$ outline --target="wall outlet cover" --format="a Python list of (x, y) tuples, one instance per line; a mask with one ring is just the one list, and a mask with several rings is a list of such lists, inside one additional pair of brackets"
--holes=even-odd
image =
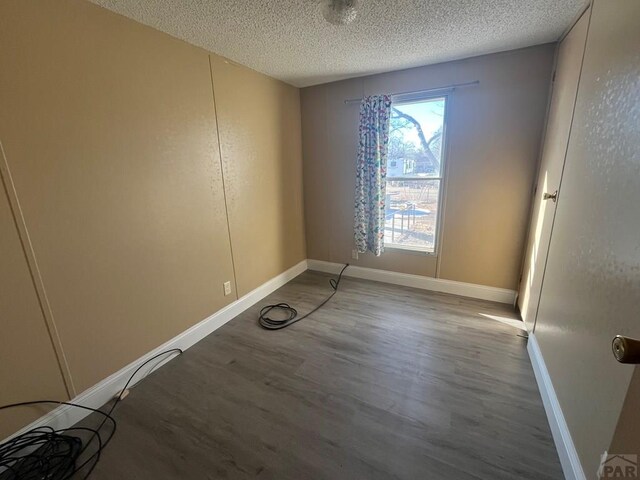
[(224, 295), (226, 296), (231, 294), (231, 285), (230, 281), (227, 281), (223, 283), (224, 289)]

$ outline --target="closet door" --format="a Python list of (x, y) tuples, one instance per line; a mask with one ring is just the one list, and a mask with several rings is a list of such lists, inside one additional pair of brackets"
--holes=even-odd
[(603, 452), (609, 447), (633, 373), (633, 366), (618, 364), (612, 355), (611, 340), (617, 334), (640, 339), (640, 49), (640, 0), (596, 0), (593, 5), (577, 99), (535, 329), (535, 335), (587, 478), (593, 478)]
[(586, 11), (559, 46), (555, 74), (538, 179), (534, 194), (532, 219), (525, 258), (525, 263), (520, 286), (519, 305), (522, 316), (528, 330), (532, 331), (534, 327), (554, 217), (557, 203), (553, 196), (560, 188), (561, 179), (569, 137), (585, 44), (590, 12)]

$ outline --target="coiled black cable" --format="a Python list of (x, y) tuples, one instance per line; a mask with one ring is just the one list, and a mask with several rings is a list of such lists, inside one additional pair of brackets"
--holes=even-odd
[[(302, 316), (298, 317), (298, 313), (296, 309), (287, 303), (281, 303), (265, 306), (260, 310), (258, 322), (261, 327), (270, 330), (275, 330), (284, 328), (306, 318), (318, 310), (323, 306), (334, 296), (337, 291), (343, 274), (349, 264), (345, 264), (336, 279), (330, 279), (329, 283), (333, 290), (331, 294), (312, 310)], [(280, 319), (272, 319), (267, 315), (274, 310), (280, 310), (286, 312), (286, 318)]]
[[(14, 437), (0, 445), (0, 480), (67, 480), (78, 474), (78, 478), (86, 479), (92, 472), (100, 458), (101, 453), (115, 434), (117, 422), (111, 414), (122, 399), (125, 392), (138, 372), (146, 365), (157, 358), (172, 353), (183, 354), (182, 350), (177, 348), (164, 351), (146, 360), (133, 372), (107, 412), (70, 402), (51, 400), (28, 401), (0, 406), (0, 410), (42, 404), (65, 405), (86, 410), (101, 415), (102, 420), (97, 428), (81, 427), (73, 427), (57, 430), (46, 426), (34, 428)], [(108, 420), (112, 426), (104, 439), (102, 430)], [(95, 439), (97, 443), (96, 451), (89, 455), (88, 449)], [(89, 439), (83, 442), (82, 433), (90, 434)]]

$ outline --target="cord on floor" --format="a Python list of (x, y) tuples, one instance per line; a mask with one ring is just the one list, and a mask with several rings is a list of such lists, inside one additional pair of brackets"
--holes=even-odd
[[(57, 430), (47, 426), (38, 427), (16, 436), (0, 445), (0, 480), (65, 480), (73, 477), (85, 479), (91, 474), (100, 458), (102, 451), (108, 444), (115, 433), (117, 423), (112, 414), (116, 407), (126, 395), (129, 386), (137, 373), (150, 362), (162, 356), (173, 353), (183, 354), (182, 350), (177, 348), (161, 352), (145, 361), (133, 372), (107, 412), (70, 402), (51, 400), (42, 400), (23, 402), (0, 406), (0, 411), (19, 407), (48, 404), (61, 406), (62, 405), (83, 409), (100, 415), (103, 419), (96, 428), (82, 427), (71, 427)], [(103, 428), (108, 420), (112, 427), (104, 438)], [(88, 449), (95, 439), (97, 443), (96, 451), (90, 454)], [(81, 434), (90, 434), (88, 440), (83, 442)]]
[[(297, 310), (287, 303), (281, 303), (264, 306), (260, 311), (258, 321), (259, 325), (264, 328), (270, 330), (276, 330), (285, 328), (295, 323), (308, 317), (327, 303), (337, 292), (343, 273), (350, 264), (345, 264), (336, 279), (330, 279), (329, 283), (333, 290), (331, 294), (326, 298), (317, 306), (307, 313), (299, 317)], [(267, 316), (270, 312), (279, 310), (286, 312), (286, 318), (280, 319), (274, 319)]]

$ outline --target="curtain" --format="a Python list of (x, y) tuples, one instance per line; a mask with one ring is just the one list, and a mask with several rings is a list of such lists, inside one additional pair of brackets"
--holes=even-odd
[(376, 95), (363, 98), (360, 108), (359, 143), (357, 158), (354, 228), (355, 245), (359, 253), (369, 251), (378, 256), (382, 254), (384, 250), (385, 204), (387, 158), (391, 109), (391, 95)]

